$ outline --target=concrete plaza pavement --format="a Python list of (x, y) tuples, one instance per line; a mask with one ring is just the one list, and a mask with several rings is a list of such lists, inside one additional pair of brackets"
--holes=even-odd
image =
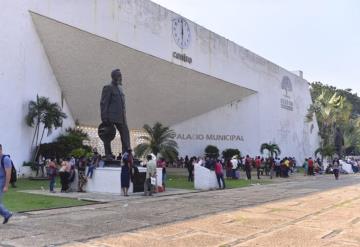
[(9, 225), (0, 227), (0, 246), (106, 246), (326, 246), (360, 246), (358, 225), (360, 221), (360, 191), (359, 187), (360, 177), (356, 175), (346, 175), (336, 182), (332, 176), (306, 177), (291, 178), (279, 183), (235, 189), (223, 190), (148, 198), (144, 197), (81, 207), (32, 212), (16, 215)]

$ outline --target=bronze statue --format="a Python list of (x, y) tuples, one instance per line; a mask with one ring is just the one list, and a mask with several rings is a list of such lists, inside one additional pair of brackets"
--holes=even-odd
[[(130, 149), (130, 137), (126, 117), (125, 96), (122, 87), (122, 75), (119, 69), (114, 69), (111, 74), (112, 80), (110, 84), (103, 87), (100, 105), (101, 111), (101, 117), (102, 123), (99, 127), (99, 135), (104, 143), (105, 153), (107, 159), (112, 159), (111, 142), (114, 138), (114, 125), (120, 133), (123, 153)], [(113, 133), (107, 133), (108, 131)]]

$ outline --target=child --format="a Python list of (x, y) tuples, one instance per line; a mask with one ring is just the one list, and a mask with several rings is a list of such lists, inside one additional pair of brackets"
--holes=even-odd
[(49, 183), (50, 191), (51, 193), (55, 193), (54, 187), (57, 173), (57, 168), (55, 163), (54, 160), (50, 160), (48, 164), (48, 176), (50, 181)]

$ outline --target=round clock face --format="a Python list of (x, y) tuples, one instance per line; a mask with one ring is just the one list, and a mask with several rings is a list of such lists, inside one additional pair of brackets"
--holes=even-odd
[(175, 43), (182, 49), (188, 48), (190, 44), (191, 38), (190, 26), (189, 25), (187, 21), (183, 18), (180, 17), (178, 18), (173, 19), (172, 24), (172, 33)]

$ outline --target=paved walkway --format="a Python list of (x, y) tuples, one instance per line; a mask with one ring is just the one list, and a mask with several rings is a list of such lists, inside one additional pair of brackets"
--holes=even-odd
[(360, 176), (349, 175), (336, 182), (331, 176), (292, 179), (287, 182), (229, 190), (185, 194), (154, 198), (143, 198), (65, 209), (41, 211), (18, 215), (5, 227), (0, 225), (0, 246), (47, 246), (51, 245), (84, 246), (222, 246), (360, 246), (359, 231), (356, 227), (360, 220), (359, 212), (360, 208), (360, 192), (357, 186), (360, 182)]
[(126, 246), (162, 247), (171, 246), (218, 246), (229, 247), (233, 246), (242, 247), (310, 247), (320, 246), (335, 247), (360, 247), (360, 213), (360, 189), (357, 185), (339, 188), (324, 192), (286, 200), (268, 203), (253, 207), (249, 207), (224, 213), (184, 221), (177, 223), (164, 225), (143, 230), (101, 238), (81, 243), (73, 243), (66, 245), (75, 247)]
[[(82, 193), (76, 192), (64, 193), (60, 193), (59, 188), (56, 193), (51, 193), (47, 190), (29, 190), (19, 191), (26, 193), (35, 194), (58, 197), (69, 198), (80, 200), (84, 200), (98, 202), (108, 202), (123, 201), (127, 201), (135, 199), (143, 199), (143, 192), (139, 193), (130, 194), (130, 197), (125, 197), (119, 194), (105, 193), (94, 193), (90, 192)], [(189, 193), (196, 192), (195, 190), (177, 189), (172, 188), (168, 188), (165, 192), (158, 193), (154, 193), (154, 197), (161, 197), (173, 195), (187, 194)]]

